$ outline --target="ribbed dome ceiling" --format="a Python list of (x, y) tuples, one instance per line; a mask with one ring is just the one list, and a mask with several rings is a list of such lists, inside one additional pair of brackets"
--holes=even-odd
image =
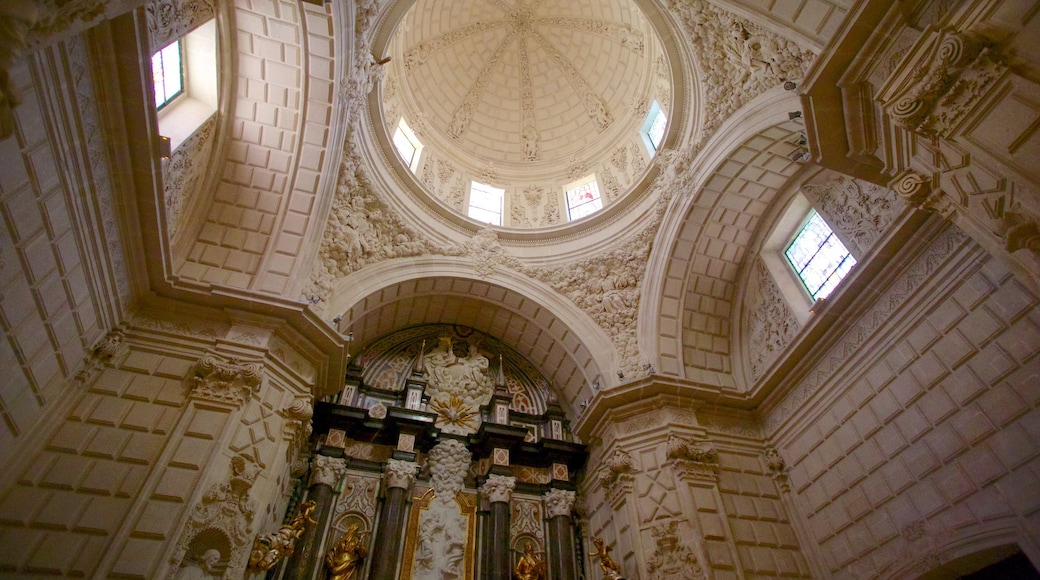
[[(503, 185), (531, 180), (556, 182), (575, 173), (575, 167), (595, 168), (598, 162), (605, 162), (622, 141), (631, 140), (645, 120), (651, 101), (661, 99), (664, 62), (656, 34), (637, 6), (628, 0), (418, 0), (398, 27), (391, 49), (393, 60), (387, 78), (394, 89), (389, 97), (391, 113), (405, 118), (425, 146), (440, 153), (471, 175), (493, 173)], [(396, 118), (387, 120), (388, 127), (396, 124)]]

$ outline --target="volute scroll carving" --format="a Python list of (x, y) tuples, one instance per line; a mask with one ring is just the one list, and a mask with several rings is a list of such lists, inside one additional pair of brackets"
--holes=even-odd
[(671, 434), (666, 444), (666, 456), (674, 465), (681, 469), (683, 474), (705, 479), (717, 480), (719, 471), (719, 458), (717, 450), (713, 443), (707, 441), (688, 439)]
[(224, 361), (213, 354), (206, 354), (196, 363), (191, 396), (212, 401), (240, 405), (246, 402), (253, 393), (259, 390), (263, 376), (263, 364), (259, 362), (244, 363), (233, 357), (228, 361)]

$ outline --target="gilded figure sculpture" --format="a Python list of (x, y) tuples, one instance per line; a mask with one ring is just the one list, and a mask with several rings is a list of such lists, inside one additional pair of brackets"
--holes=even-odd
[(513, 580), (545, 580), (546, 576), (546, 566), (544, 561), (535, 554), (533, 545), (531, 541), (527, 541), (525, 544), (524, 552), (514, 568)]
[(330, 551), (326, 554), (325, 561), (330, 573), (329, 580), (356, 580), (359, 576), (363, 565), (363, 561), (368, 553), (365, 543), (366, 534), (359, 531), (358, 523), (352, 523), (347, 530), (339, 539)]
[(601, 569), (604, 574), (604, 578), (610, 580), (621, 578), (621, 572), (618, 565), (609, 554), (610, 547), (606, 546), (602, 538), (596, 537), (593, 541), (596, 548), (595, 552), (590, 553), (590, 558), (599, 558), (599, 564)]
[(253, 549), (250, 555), (248, 570), (258, 572), (270, 570), (278, 561), (293, 554), (295, 547), (295, 542), (302, 534), (307, 523), (316, 524), (315, 520), (311, 519), (310, 515), (316, 508), (316, 502), (308, 501), (300, 505), (300, 511), (289, 524), (283, 526), (275, 533), (258, 536), (254, 541)]

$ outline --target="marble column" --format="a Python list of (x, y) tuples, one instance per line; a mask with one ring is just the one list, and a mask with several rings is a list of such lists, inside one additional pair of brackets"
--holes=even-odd
[(419, 467), (415, 462), (393, 459), (389, 459), (384, 472), (386, 490), (375, 540), (371, 555), (372, 566), (370, 576), (371, 580), (392, 580), (396, 578), (397, 568), (400, 562), (399, 552), (407, 518), (407, 496)]
[(489, 567), (484, 576), (491, 580), (510, 580), (512, 575), (512, 565), (510, 555), (510, 503), (516, 480), (514, 477), (495, 475), (491, 474), (479, 490), (490, 502), (490, 512), (488, 530), (488, 540), (486, 544), (490, 552), (488, 559)]
[(321, 551), (322, 539), (330, 518), (333, 501), (333, 490), (338, 484), (346, 469), (346, 459), (328, 457), (320, 454), (314, 456), (311, 471), (311, 482), (307, 499), (316, 503), (316, 509), (312, 516), (317, 523), (306, 527), (295, 545), (295, 550), (288, 560), (283, 578), (287, 580), (308, 580), (314, 577), (315, 573), (321, 566), (323, 555)]
[(548, 540), (547, 553), (549, 576), (555, 580), (576, 580), (576, 568), (574, 542), (571, 515), (575, 501), (575, 491), (552, 489), (544, 495), (545, 513), (548, 523)]

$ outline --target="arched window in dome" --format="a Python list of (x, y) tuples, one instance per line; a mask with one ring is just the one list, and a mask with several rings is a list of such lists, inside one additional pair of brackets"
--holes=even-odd
[(784, 254), (813, 300), (823, 299), (829, 295), (856, 263), (856, 260), (823, 219), (815, 210), (810, 210), (804, 224), (787, 247)]
[(156, 108), (160, 110), (183, 93), (184, 81), (184, 72), (182, 58), (182, 44), (181, 39), (177, 39), (156, 53), (152, 57), (152, 69)]
[(393, 140), (395, 147), (407, 166), (414, 173), (417, 169), (421, 151), (423, 146), (414, 133), (409, 127), (403, 117), (401, 118), (395, 131), (393, 136)]
[(663, 141), (667, 124), (667, 118), (657, 101), (654, 101), (640, 130), (640, 135), (650, 155), (654, 155), (661, 146)]
[(468, 214), (471, 218), (494, 225), (502, 226), (502, 219), (504, 196), (504, 190), (474, 181), (471, 184)]
[(573, 221), (590, 215), (603, 208), (602, 201), (595, 176), (592, 174), (565, 187), (566, 198), (568, 210), (568, 220)]

